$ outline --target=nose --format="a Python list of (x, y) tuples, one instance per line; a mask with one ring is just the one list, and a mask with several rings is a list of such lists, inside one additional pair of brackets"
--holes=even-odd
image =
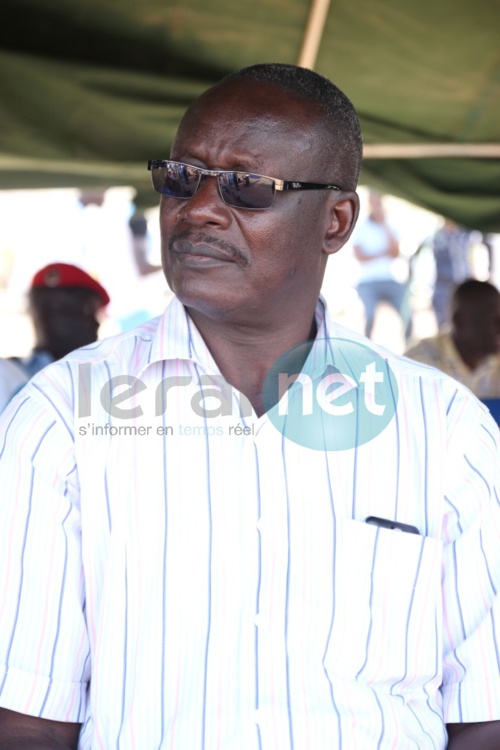
[(187, 222), (197, 225), (201, 225), (206, 223), (219, 225), (224, 227), (230, 224), (231, 218), (229, 207), (223, 201), (220, 192), (217, 177), (206, 175), (202, 175), (198, 189), (194, 195), (188, 200), (182, 201), (182, 205), (179, 210), (179, 215)]

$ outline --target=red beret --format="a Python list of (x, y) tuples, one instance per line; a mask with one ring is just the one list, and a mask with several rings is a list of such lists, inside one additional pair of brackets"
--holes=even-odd
[(67, 287), (77, 287), (87, 289), (97, 294), (102, 299), (102, 306), (107, 305), (110, 301), (109, 295), (106, 291), (94, 278), (78, 267), (70, 264), (62, 263), (51, 263), (40, 270), (35, 274), (31, 283), (31, 288), (40, 287), (54, 288)]

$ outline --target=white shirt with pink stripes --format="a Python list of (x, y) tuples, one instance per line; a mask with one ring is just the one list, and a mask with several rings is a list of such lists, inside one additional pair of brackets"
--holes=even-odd
[[(219, 382), (219, 370), (184, 308), (175, 299), (163, 316), (126, 333), (77, 351), (39, 373), (9, 405), (0, 422), (0, 705), (19, 712), (61, 721), (82, 722), (79, 750), (314, 750), (327, 747), (345, 750), (442, 750), (447, 746), (445, 723), (500, 719), (500, 531), (498, 427), (472, 394), (449, 377), (373, 346), (393, 370), (400, 391), (396, 415), (376, 438), (344, 450), (313, 450), (283, 436), (266, 414), (258, 419), (235, 390), (230, 392), (231, 414), (217, 412), (213, 393), (204, 393), (212, 418), (200, 417), (200, 383)], [(365, 340), (334, 324), (320, 302), (317, 310), (318, 338)], [(364, 522), (371, 515), (414, 526), (419, 533), (400, 532)]]

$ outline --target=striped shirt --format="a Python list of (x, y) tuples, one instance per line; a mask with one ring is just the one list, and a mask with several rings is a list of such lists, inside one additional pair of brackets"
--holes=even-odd
[[(500, 719), (500, 608), (498, 427), (472, 394), (449, 377), (373, 346), (389, 363), (399, 383), (397, 414), (378, 437), (355, 448), (333, 451), (311, 450), (283, 437), (265, 414), (258, 419), (238, 392), (229, 389), (223, 408), (206, 383), (220, 383), (220, 374), (200, 335), (176, 299), (163, 316), (133, 330), (77, 351), (39, 373), (7, 407), (0, 428), (0, 705), (16, 711), (62, 721), (82, 722), (79, 750), (300, 750), (321, 749), (440, 750), (446, 747), (445, 723)], [(320, 302), (317, 309), (318, 337), (366, 340), (334, 324)], [(415, 525), (420, 534), (401, 533), (364, 523), (369, 515)], [(200, 416), (200, 386), (212, 417)]]
[(430, 338), (424, 339), (412, 347), (406, 352), (406, 356), (423, 363), (438, 368), (465, 385), (480, 399), (500, 397), (500, 354), (492, 354), (487, 356), (481, 364), (473, 370), (468, 367), (462, 359), (454, 344), (451, 333), (447, 331)]

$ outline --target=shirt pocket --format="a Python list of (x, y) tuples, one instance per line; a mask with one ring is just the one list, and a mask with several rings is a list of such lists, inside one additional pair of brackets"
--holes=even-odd
[(331, 632), (325, 657), (325, 668), (331, 680), (341, 677), (407, 697), (409, 692), (419, 691), (430, 682), (440, 683), (441, 598), (440, 581), (442, 542), (433, 538), (378, 527), (348, 519), (340, 519), (337, 528), (334, 569), (335, 603)]

